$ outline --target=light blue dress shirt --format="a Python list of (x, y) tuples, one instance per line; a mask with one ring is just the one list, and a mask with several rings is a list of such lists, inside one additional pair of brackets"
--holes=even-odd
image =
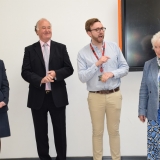
[[(121, 51), (115, 42), (102, 42), (105, 43), (105, 54), (103, 55), (110, 57), (107, 62), (102, 64), (103, 72), (111, 72), (115, 75), (114, 76), (113, 78), (109, 78), (106, 82), (100, 82), (98, 76), (102, 75), (103, 73), (100, 72), (100, 66), (98, 67), (94, 64), (98, 61), (97, 59), (93, 53), (90, 47), (90, 44), (87, 45), (79, 51), (77, 59), (78, 70), (78, 74), (80, 81), (87, 84), (87, 89), (88, 91), (92, 91), (109, 90), (114, 89), (120, 86), (121, 80), (120, 82), (120, 78), (128, 74), (129, 67)], [(97, 47), (92, 44), (93, 47), (98, 57), (101, 58), (102, 54), (102, 53)]]

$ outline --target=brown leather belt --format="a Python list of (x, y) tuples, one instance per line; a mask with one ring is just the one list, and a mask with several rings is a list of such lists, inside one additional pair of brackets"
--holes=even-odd
[(116, 88), (111, 90), (107, 90), (95, 91), (90, 91), (88, 92), (95, 93), (104, 94), (108, 94), (119, 91), (120, 88), (118, 87)]
[(51, 90), (45, 90), (46, 95), (47, 94), (51, 93)]

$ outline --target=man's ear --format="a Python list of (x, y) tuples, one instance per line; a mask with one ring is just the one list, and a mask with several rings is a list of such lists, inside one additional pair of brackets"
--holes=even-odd
[(91, 32), (89, 31), (87, 31), (87, 33), (91, 38)]

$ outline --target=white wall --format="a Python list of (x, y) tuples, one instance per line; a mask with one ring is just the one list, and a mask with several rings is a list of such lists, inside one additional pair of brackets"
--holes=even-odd
[[(67, 152), (68, 156), (92, 156), (92, 147), (91, 136), (92, 132), (91, 127), (91, 122), (87, 102), (87, 94), (86, 85), (81, 83), (78, 78), (77, 73), (76, 59), (78, 51), (85, 45), (89, 43), (90, 39), (85, 32), (84, 27), (85, 21), (90, 18), (96, 17), (100, 19), (104, 26), (107, 28), (105, 40), (118, 42), (118, 33), (117, 0), (44, 0), (0, 0), (0, 59), (4, 60), (6, 66), (8, 78), (10, 83), (10, 88), (9, 117), (12, 137), (2, 139), (2, 152), (0, 156), (2, 158), (38, 157), (37, 156), (32, 119), (30, 109), (26, 107), (27, 105), (28, 84), (21, 78), (21, 68), (24, 51), (24, 47), (38, 41), (38, 38), (35, 33), (34, 30), (35, 23), (41, 18), (47, 18), (52, 23), (53, 29), (53, 40), (66, 44), (73, 65), (75, 70), (74, 74), (70, 78), (66, 79), (70, 103), (66, 110), (67, 120), (67, 135), (68, 147)], [(130, 72), (127, 76), (122, 79), (121, 89), (123, 96), (123, 105), (121, 117), (120, 133), (121, 135), (121, 152), (123, 156), (128, 155), (146, 155), (146, 123), (142, 124), (137, 117), (138, 99), (138, 95), (142, 74), (142, 72)], [(50, 149), (51, 156), (56, 156), (52, 131), (52, 126), (49, 118), (49, 127)], [(107, 132), (105, 129), (104, 138), (104, 156), (110, 156)]]

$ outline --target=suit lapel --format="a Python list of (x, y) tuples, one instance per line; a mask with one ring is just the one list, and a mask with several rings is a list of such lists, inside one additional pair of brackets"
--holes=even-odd
[(54, 56), (55, 52), (55, 46), (56, 46), (54, 41), (51, 40), (50, 53), (49, 64), (54, 61), (52, 61), (52, 60)]
[[(34, 47), (36, 52), (44, 67), (45, 67), (43, 56), (42, 50), (41, 49), (40, 42), (36, 42), (38, 43), (35, 43)], [(56, 46), (55, 42), (51, 40), (50, 53), (49, 64), (49, 66), (51, 62), (54, 62), (52, 60), (55, 54), (55, 47), (56, 49), (55, 45)]]
[(152, 62), (151, 67), (151, 71), (153, 79), (153, 80), (158, 88), (157, 75), (158, 77), (158, 71), (157, 58), (155, 57)]
[(43, 56), (42, 50), (41, 49), (40, 42), (37, 42), (34, 47), (35, 47), (35, 50), (38, 55), (38, 57), (39, 57), (41, 61), (45, 68), (45, 66)]

